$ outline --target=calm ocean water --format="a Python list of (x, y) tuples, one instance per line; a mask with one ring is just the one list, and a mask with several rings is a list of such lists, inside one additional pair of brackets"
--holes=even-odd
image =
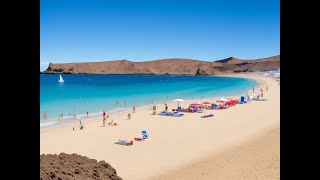
[[(104, 110), (112, 112), (122, 111), (128, 108), (132, 109), (132, 105), (139, 106), (169, 102), (174, 99), (178, 98), (182, 98), (187, 100), (192, 98), (197, 99), (206, 98), (210, 98), (235, 95), (245, 93), (250, 89), (256, 85), (256, 81), (248, 79), (240, 78), (205, 76), (198, 76), (144, 75), (76, 75), (66, 74), (62, 75), (65, 83), (58, 83), (59, 75), (50, 75), (40, 74), (40, 127), (55, 125), (58, 121), (57, 118), (62, 112), (64, 115), (64, 119), (73, 119), (73, 114), (80, 115), (79, 118), (84, 118), (87, 111), (90, 115), (99, 114)], [(46, 110), (48, 114), (48, 120), (43, 120), (43, 114)], [(116, 105), (115, 101), (119, 101), (121, 105)], [(124, 104), (126, 101), (126, 107)]]

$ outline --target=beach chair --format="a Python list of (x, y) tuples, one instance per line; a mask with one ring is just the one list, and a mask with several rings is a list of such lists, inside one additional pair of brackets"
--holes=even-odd
[(142, 130), (142, 136), (144, 139), (148, 139), (149, 137), (149, 136), (146, 130)]
[(246, 103), (245, 98), (244, 96), (241, 96), (239, 104), (243, 104)]
[(218, 105), (216, 104), (211, 104), (211, 108), (209, 109), (217, 109)]
[(173, 116), (177, 117), (181, 117), (185, 115), (183, 114), (178, 112), (174, 112), (173, 115)]
[(169, 116), (170, 115), (169, 112), (166, 112), (164, 111), (160, 113), (160, 115), (165, 116)]

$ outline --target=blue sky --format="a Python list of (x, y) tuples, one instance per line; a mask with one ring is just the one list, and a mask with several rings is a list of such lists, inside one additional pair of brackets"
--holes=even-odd
[(160, 0), (40, 0), (40, 65), (49, 62), (57, 63), (114, 60), (125, 59), (133, 61), (143, 61), (156, 59), (177, 57), (182, 58), (188, 58), (212, 61), (232, 56), (244, 59), (251, 59), (271, 56), (280, 54), (280, 0)]

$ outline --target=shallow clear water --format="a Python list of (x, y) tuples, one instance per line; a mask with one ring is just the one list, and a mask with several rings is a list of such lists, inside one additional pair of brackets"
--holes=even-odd
[[(160, 75), (76, 75), (66, 74), (62, 75), (65, 83), (58, 83), (59, 75), (40, 74), (40, 126), (50, 126), (55, 124), (57, 118), (62, 112), (66, 120), (70, 116), (72, 120), (74, 114), (86, 114), (88, 111), (90, 115), (95, 114), (100, 114), (104, 110), (112, 112), (120, 111), (130, 107), (130, 110), (134, 104), (137, 107), (149, 104), (165, 103), (177, 98), (191, 99), (211, 98), (223, 96), (229, 96), (244, 93), (256, 85), (256, 81), (250, 79), (226, 77), (206, 76), (182, 76)], [(43, 120), (43, 113), (47, 111), (49, 120)], [(120, 104), (116, 105), (117, 100)], [(126, 107), (124, 104), (126, 101)]]

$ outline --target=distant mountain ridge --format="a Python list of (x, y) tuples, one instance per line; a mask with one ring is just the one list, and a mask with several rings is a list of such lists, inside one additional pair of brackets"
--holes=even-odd
[(157, 75), (163, 75), (167, 74), (174, 75), (219, 75), (236, 73), (243, 72), (250, 72), (272, 70), (280, 69), (280, 55), (265, 58), (249, 60), (243, 60), (232, 57), (216, 61), (207, 61), (179, 58), (174, 58), (154, 60), (142, 62), (133, 62), (126, 60), (119, 60), (99, 62), (70, 63), (58, 64), (50, 63), (48, 69), (42, 72), (44, 74), (55, 74), (59, 73), (66, 74), (134, 74)]

